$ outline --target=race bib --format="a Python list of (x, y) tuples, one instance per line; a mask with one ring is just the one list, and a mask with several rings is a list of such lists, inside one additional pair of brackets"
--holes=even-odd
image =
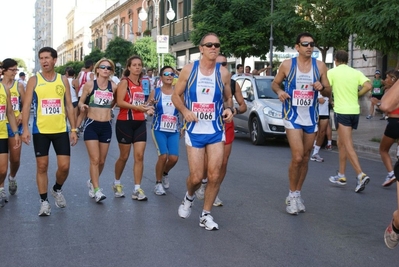
[(193, 102), (192, 105), (192, 112), (196, 115), (199, 120), (210, 121), (214, 121), (215, 119), (215, 103), (205, 103)]
[(11, 102), (13, 110), (15, 111), (19, 110), (19, 100), (17, 96), (11, 96)]
[(61, 99), (44, 99), (42, 100), (41, 101), (41, 107), (42, 115), (57, 115), (61, 114), (62, 110), (61, 105)]
[(110, 105), (113, 99), (113, 93), (109, 91), (104, 91), (96, 90), (94, 93), (94, 104), (102, 106)]
[(0, 121), (2, 121), (6, 120), (6, 105), (0, 105)]
[(133, 97), (133, 102), (132, 104), (137, 106), (142, 105), (145, 103), (145, 97), (144, 93), (140, 92), (134, 92)]
[(381, 92), (381, 88), (373, 88), (373, 94), (380, 94)]
[(162, 114), (161, 119), (160, 130), (163, 131), (171, 132), (175, 132), (177, 128), (177, 117), (172, 115)]
[(309, 107), (313, 105), (314, 93), (314, 91), (306, 90), (293, 90), (293, 94), (292, 105), (294, 106)]

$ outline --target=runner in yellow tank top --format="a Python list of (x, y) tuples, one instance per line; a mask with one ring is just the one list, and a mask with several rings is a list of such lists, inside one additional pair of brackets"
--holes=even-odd
[[(50, 216), (51, 210), (47, 197), (48, 185), (48, 154), (50, 146), (52, 143), (57, 156), (57, 162), (58, 168), (56, 172), (56, 180), (55, 185), (51, 188), (51, 193), (55, 199), (56, 207), (63, 208), (67, 205), (61, 189), (68, 176), (70, 164), (70, 145), (75, 145), (77, 141), (76, 127), (68, 79), (64, 77), (54, 71), (54, 67), (57, 60), (57, 51), (50, 47), (43, 47), (38, 54), (42, 72), (30, 78), (26, 87), (25, 98), (26, 103), (33, 102), (36, 115), (32, 125), (32, 136), (36, 158), (37, 168), (36, 178), (41, 201), (39, 216)], [(23, 105), (23, 130), (22, 139), (26, 144), (30, 143), (29, 121), (30, 111), (29, 105)], [(66, 121), (66, 114), (72, 129), (69, 137)]]

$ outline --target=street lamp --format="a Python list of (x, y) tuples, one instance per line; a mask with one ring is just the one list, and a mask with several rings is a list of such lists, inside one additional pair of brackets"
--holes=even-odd
[[(159, 15), (159, 4), (161, 0), (151, 0), (154, 4), (155, 10), (156, 29), (157, 35), (157, 41), (160, 34)], [(145, 21), (147, 19), (148, 15), (147, 11), (145, 9), (145, 5), (146, 5), (148, 9), (148, 2), (147, 0), (143, 0), (142, 3), (142, 7), (139, 13), (139, 17), (141, 21)], [(169, 5), (169, 9), (166, 15), (169, 20), (173, 20), (175, 17), (175, 13), (172, 7), (170, 0), (168, 0)], [(159, 74), (160, 66), (160, 58), (158, 53), (158, 72)]]
[[(269, 51), (270, 59), (270, 75), (272, 75), (273, 67), (273, 35), (273, 25), (271, 21), (270, 30), (270, 40), (269, 38), (270, 44), (270, 53)], [(272, 16), (273, 12), (273, 6), (274, 8), (273, 0), (271, 0), (271, 11), (270, 16)]]

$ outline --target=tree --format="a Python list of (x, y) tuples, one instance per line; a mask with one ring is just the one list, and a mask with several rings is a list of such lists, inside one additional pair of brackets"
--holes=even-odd
[(322, 60), (325, 62), (327, 51), (332, 47), (338, 49), (347, 49), (349, 33), (345, 24), (343, 18), (348, 15), (348, 11), (340, 4), (342, 0), (280, 0), (276, 1), (276, 10), (273, 14), (272, 19), (276, 32), (285, 33), (279, 35), (290, 36), (290, 38), (285, 38), (284, 43), (288, 46), (292, 47), (295, 43), (295, 39), (298, 34), (302, 32), (308, 32), (312, 34), (316, 41), (316, 46), (320, 51), (322, 55)]
[(87, 55), (84, 57), (84, 61), (91, 60), (95, 63), (101, 59), (101, 58), (105, 57), (105, 54), (98, 48), (94, 48), (91, 53)]
[(22, 68), (26, 70), (27, 68), (26, 64), (25, 64), (24, 60), (23, 60), (19, 58), (14, 58), (14, 60), (18, 62), (18, 67)]
[(399, 52), (399, 19), (399, 4), (395, 1), (381, 0), (377, 2), (368, 0), (341, 0), (342, 7), (346, 9), (350, 16), (343, 17), (346, 26), (351, 33), (355, 34), (354, 39), (356, 45), (363, 49), (378, 50), (384, 54), (395, 53)]
[(115, 64), (119, 62), (123, 65), (129, 57), (131, 55), (133, 46), (132, 43), (118, 36), (116, 37), (110, 41), (105, 51), (105, 57), (106, 57), (114, 61)]
[(56, 72), (64, 75), (66, 71), (65, 71), (67, 67), (72, 67), (74, 69), (76, 76), (79, 73), (84, 66), (84, 63), (81, 61), (69, 61), (64, 65), (56, 67), (55, 70)]
[[(221, 42), (221, 51), (224, 55), (239, 57), (244, 62), (246, 57), (254, 56), (258, 56), (265, 59), (265, 55), (269, 52), (270, 22), (270, 0), (266, 1), (262, 0), (219, 0), (217, 1), (211, 0), (194, 1), (193, 17), (192, 15), (194, 30), (190, 35), (190, 39), (195, 45), (199, 45), (202, 36), (209, 32), (213, 32), (217, 34)], [(281, 38), (276, 38), (276, 42), (275, 46), (282, 48)]]
[[(158, 68), (158, 55), (156, 51), (156, 42), (150, 37), (143, 37), (136, 41), (133, 47), (132, 52), (132, 53), (141, 57), (143, 61), (144, 66), (148, 68)], [(167, 53), (169, 54), (164, 54), (164, 66), (168, 65), (169, 66), (174, 67), (176, 66), (175, 59), (172, 54)]]

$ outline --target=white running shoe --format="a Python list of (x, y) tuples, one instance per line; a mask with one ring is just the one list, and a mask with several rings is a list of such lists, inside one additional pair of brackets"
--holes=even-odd
[(59, 208), (65, 208), (66, 206), (66, 201), (62, 193), (62, 190), (57, 190), (57, 192), (56, 192), (52, 189), (51, 188), (51, 193), (52, 195), (55, 199), (55, 205)]
[(399, 241), (399, 234), (396, 234), (393, 230), (392, 225), (392, 221), (386, 229), (384, 235), (384, 240), (387, 247), (391, 249), (395, 248), (398, 245)]
[(140, 188), (139, 189), (134, 191), (132, 195), (132, 199), (135, 200), (142, 201), (146, 201), (147, 199), (146, 195), (144, 194), (144, 190)]
[(160, 196), (162, 195), (166, 195), (166, 193), (163, 186), (161, 182), (160, 183), (156, 183), (154, 190), (154, 192), (155, 194)]
[(112, 188), (114, 192), (114, 196), (118, 198), (120, 198), (125, 196), (123, 190), (123, 185), (119, 184), (113, 184)]
[(94, 187), (90, 179), (87, 181), (87, 187), (89, 188), (89, 192), (88, 193), (91, 198), (94, 198), (95, 197), (94, 188)]
[(294, 215), (297, 215), (299, 212), (298, 207), (297, 198), (288, 196), (285, 201), (287, 206), (286, 209), (287, 213)]
[(213, 204), (213, 206), (223, 206), (223, 202), (221, 200), (217, 195), (216, 198)]
[(191, 213), (191, 209), (193, 205), (193, 201), (195, 200), (190, 201), (185, 195), (184, 198), (181, 204), (178, 209), (178, 214), (181, 218), (185, 218), (184, 219), (189, 217)]
[(363, 173), (361, 179), (357, 179), (357, 185), (355, 189), (356, 194), (357, 193), (360, 192), (364, 190), (366, 185), (369, 183), (370, 179), (367, 175)]
[(329, 179), (330, 182), (340, 185), (346, 185), (346, 178), (345, 176), (341, 176), (338, 174), (334, 176), (330, 176)]
[(295, 198), (297, 199), (297, 204), (298, 212), (305, 212), (306, 210), (304, 203), (304, 199), (303, 201), (302, 197), (298, 196), (300, 197)]
[(204, 199), (205, 190), (207, 185), (207, 183), (201, 183), (201, 185), (199, 189), (197, 190), (196, 190), (195, 194), (197, 199), (202, 200)]
[(51, 212), (51, 208), (49, 202), (47, 201), (40, 200), (41, 204), (40, 211), (39, 209), (39, 214), (37, 215), (42, 216), (50, 216)]
[(15, 194), (17, 191), (17, 186), (18, 188), (16, 178), (12, 179), (11, 178), (10, 174), (8, 175), (9, 187), (9, 191), (10, 195), (15, 195)]
[(162, 178), (162, 184), (164, 188), (164, 189), (168, 189), (170, 185), (168, 175), (163, 175)]
[(382, 185), (383, 187), (387, 187), (391, 185), (396, 179), (395, 175), (394, 174), (390, 175), (388, 174), (385, 179), (384, 183)]
[(312, 155), (310, 159), (312, 161), (320, 162), (324, 162), (324, 160), (318, 153), (313, 155)]
[(0, 191), (0, 208), (4, 206), (6, 202), (7, 203), (8, 202), (8, 198), (6, 192), (4, 188), (1, 188)]
[(205, 214), (202, 216), (200, 216), (200, 219), (199, 226), (205, 228), (205, 229), (210, 231), (213, 230), (218, 230), (219, 228), (218, 224), (215, 222), (214, 221), (213, 217), (209, 214)]
[(95, 200), (97, 203), (102, 201), (102, 200), (106, 199), (106, 196), (102, 193), (102, 189), (99, 189), (95, 194)]

